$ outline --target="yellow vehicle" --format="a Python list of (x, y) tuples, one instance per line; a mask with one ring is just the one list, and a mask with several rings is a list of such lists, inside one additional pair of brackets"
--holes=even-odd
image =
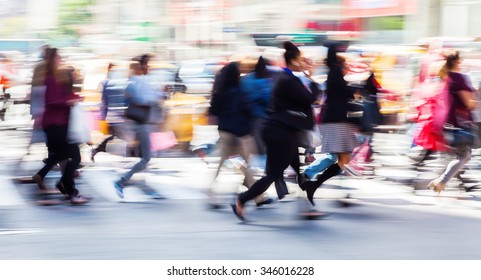
[(175, 134), (178, 142), (182, 142), (189, 143), (192, 139), (194, 126), (199, 125), (208, 125), (208, 118), (207, 114), (209, 105), (209, 100), (204, 96), (180, 93), (174, 93), (172, 98), (164, 102), (164, 107), (166, 110), (165, 120), (162, 126), (162, 130), (167, 131), (173, 131)]

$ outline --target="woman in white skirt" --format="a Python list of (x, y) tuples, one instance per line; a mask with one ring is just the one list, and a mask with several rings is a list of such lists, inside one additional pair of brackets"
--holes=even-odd
[(302, 184), (301, 188), (306, 191), (308, 200), (314, 205), (313, 197), (316, 190), (328, 179), (339, 174), (344, 169), (344, 165), (350, 161), (350, 155), (353, 150), (358, 144), (355, 134), (358, 130), (358, 125), (348, 117), (349, 101), (354, 99), (355, 89), (349, 87), (344, 77), (348, 71), (347, 65), (344, 58), (337, 56), (336, 45), (329, 45), (326, 63), (330, 70), (329, 71), (326, 83), (326, 94), (325, 109), (323, 113), (321, 126), (322, 142), (321, 153), (334, 154), (337, 156), (337, 161), (327, 168), (323, 173), (319, 175), (315, 181), (307, 181)]

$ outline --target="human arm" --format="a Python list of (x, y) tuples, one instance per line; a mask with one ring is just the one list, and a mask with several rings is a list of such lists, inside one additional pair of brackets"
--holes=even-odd
[(476, 94), (475, 89), (471, 86), (471, 82), (468, 76), (464, 75), (455, 75), (453, 81), (456, 85), (455, 84), (455, 89), (456, 89), (459, 97), (464, 106), (469, 110), (472, 110), (476, 108), (478, 104), (477, 105), (478, 102), (476, 98)]

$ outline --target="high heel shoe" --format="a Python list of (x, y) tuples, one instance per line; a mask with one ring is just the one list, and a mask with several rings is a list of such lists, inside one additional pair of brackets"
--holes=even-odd
[(441, 182), (436, 182), (436, 180), (432, 180), (428, 185), (427, 188), (429, 189), (433, 189), (433, 191), (439, 194), (439, 193), (445, 189), (446, 185), (445, 183)]
[(312, 205), (315, 206), (315, 204), (313, 200), (313, 197), (318, 187), (315, 183), (314, 181), (306, 181), (300, 186), (303, 191), (306, 191), (307, 197), (307, 198)]
[(234, 213), (241, 221), (245, 221), (245, 218), (243, 214), (243, 207), (238, 199), (236, 199), (236, 201), (234, 205), (231, 205), (232, 209)]
[(309, 179), (305, 173), (300, 173), (302, 174), (297, 175), (296, 179), (298, 184), (302, 189), (302, 185), (307, 181), (309, 181)]

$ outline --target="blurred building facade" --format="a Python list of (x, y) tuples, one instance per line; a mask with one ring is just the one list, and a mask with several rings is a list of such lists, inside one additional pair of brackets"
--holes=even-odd
[(31, 0), (0, 0), (3, 7), (1, 21), (4, 27), (0, 37), (34, 37), (59, 28), (61, 7), (82, 2), (87, 6), (81, 8), (93, 16), (77, 27), (83, 41), (120, 40), (128, 40), (138, 42), (147, 42), (161, 47), (166, 44), (175, 44), (217, 49), (235, 49), (236, 43), (249, 41), (249, 34), (256, 32), (283, 33), (306, 32), (341, 31), (363, 32), (362, 41), (372, 43), (410, 43), (424, 37), (445, 36), (478, 36), (481, 32), (481, 1), (471, 0), (292, 0), (139, 0), (133, 2), (129, 0), (48, 0), (43, 1)]

